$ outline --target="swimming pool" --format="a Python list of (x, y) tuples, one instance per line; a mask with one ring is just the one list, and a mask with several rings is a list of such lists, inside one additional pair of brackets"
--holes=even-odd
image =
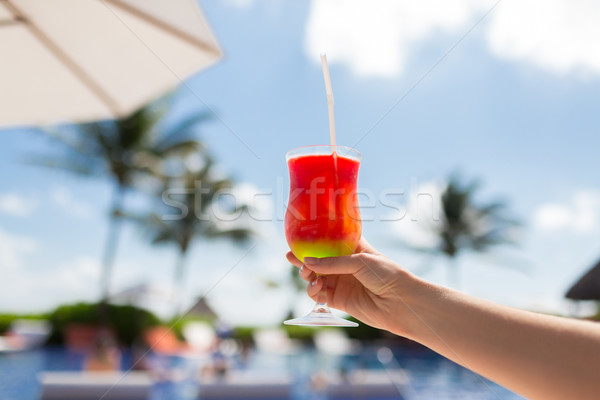
[[(411, 400), (444, 400), (469, 400), (517, 400), (521, 397), (469, 371), (446, 359), (426, 350), (402, 349), (397, 348), (393, 350), (394, 358), (387, 368), (403, 368), (409, 377), (408, 392)], [(298, 399), (308, 399), (327, 398), (324, 392), (318, 390), (313, 383), (315, 375), (341, 369), (348, 371), (355, 369), (383, 369), (384, 367), (378, 359), (376, 347), (364, 347), (360, 353), (350, 356), (335, 356), (318, 353), (310, 347), (295, 355), (260, 354), (251, 351), (243, 367), (265, 371), (289, 371), (294, 378), (294, 388), (291, 398)], [(39, 398), (40, 388), (35, 375), (44, 370), (80, 370), (83, 360), (82, 354), (73, 353), (61, 348), (46, 348), (28, 352), (0, 355), (0, 400), (33, 400)], [(179, 400), (196, 398), (202, 389), (194, 378), (198, 365), (193, 359), (169, 358), (169, 367), (190, 372), (175, 382), (163, 381), (155, 386), (150, 400)], [(130, 362), (130, 357), (126, 353), (123, 364)]]

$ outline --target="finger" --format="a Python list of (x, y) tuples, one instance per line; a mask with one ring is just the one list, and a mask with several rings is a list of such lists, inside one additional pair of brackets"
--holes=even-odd
[(319, 258), (309, 257), (305, 257), (304, 260), (306, 267), (315, 272), (321, 274), (329, 275), (332, 274), (349, 274), (356, 275), (369, 266), (369, 255), (365, 253), (358, 253), (345, 256)]
[(286, 257), (289, 262), (297, 267), (301, 267), (303, 264), (291, 251), (286, 254)]
[(302, 266), (299, 271), (299, 274), (302, 279), (308, 282), (310, 282), (316, 279), (316, 274), (311, 270), (305, 266)]
[(313, 298), (318, 294), (321, 289), (323, 284), (323, 280), (321, 278), (317, 277), (315, 278), (317, 279), (312, 280), (308, 285), (306, 290), (309, 297)]

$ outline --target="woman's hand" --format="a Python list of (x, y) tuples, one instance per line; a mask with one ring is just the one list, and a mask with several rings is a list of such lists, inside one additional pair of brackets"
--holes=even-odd
[(408, 304), (404, 299), (410, 292), (410, 287), (418, 280), (414, 276), (375, 250), (362, 238), (354, 255), (320, 258), (305, 257), (305, 265), (289, 251), (286, 258), (294, 265), (300, 268), (300, 276), (309, 283), (307, 290), (309, 296), (315, 300), (323, 284), (323, 279), (316, 274), (327, 275), (326, 279), (328, 304), (332, 307), (346, 312), (367, 324), (405, 336), (409, 333), (406, 324), (407, 320), (404, 316), (411, 313)]

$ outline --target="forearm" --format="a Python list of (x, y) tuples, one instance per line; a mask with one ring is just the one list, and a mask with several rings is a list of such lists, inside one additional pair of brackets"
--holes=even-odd
[(598, 370), (600, 366), (600, 326), (593, 323), (537, 314), (494, 304), (441, 287), (417, 280), (412, 291), (405, 298), (408, 325), (401, 328), (410, 337), (452, 360), (516, 392), (533, 399), (563, 399), (567, 398), (586, 399), (596, 398), (600, 392), (600, 382)]

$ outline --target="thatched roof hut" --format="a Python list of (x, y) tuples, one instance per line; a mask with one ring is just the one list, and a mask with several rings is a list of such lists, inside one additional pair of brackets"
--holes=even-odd
[(567, 298), (575, 300), (600, 300), (600, 261), (589, 270), (570, 288), (566, 294)]
[(200, 297), (196, 302), (186, 313), (187, 316), (201, 317), (209, 321), (214, 321), (218, 319), (218, 315), (216, 313), (209, 305), (205, 297)]

